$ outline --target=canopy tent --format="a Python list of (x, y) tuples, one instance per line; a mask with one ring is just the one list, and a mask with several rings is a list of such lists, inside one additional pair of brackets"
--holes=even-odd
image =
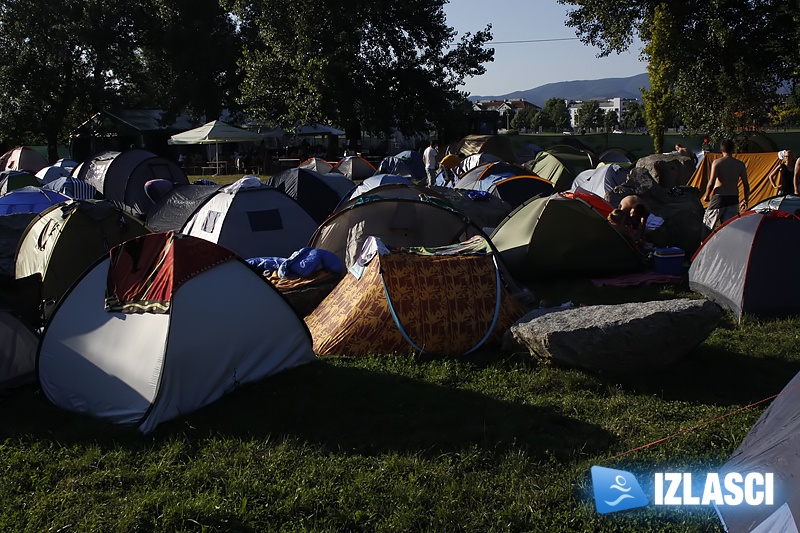
[(218, 144), (223, 143), (256, 142), (263, 140), (264, 135), (232, 126), (220, 121), (212, 121), (202, 126), (174, 135), (168, 140), (168, 144), (173, 145), (198, 144), (215, 144), (215, 157), (217, 168), (216, 174), (219, 175), (219, 155)]

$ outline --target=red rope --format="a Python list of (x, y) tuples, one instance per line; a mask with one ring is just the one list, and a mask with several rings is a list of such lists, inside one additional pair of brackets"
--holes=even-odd
[(653, 446), (659, 444), (676, 437), (693, 431), (718, 421), (736, 414), (773, 399), (779, 396), (797, 389), (800, 389), (800, 385), (781, 392), (730, 412), (708, 421), (702, 423), (690, 428), (682, 430), (676, 433), (652, 442), (618, 454), (600, 461), (601, 463), (610, 461), (618, 458)]

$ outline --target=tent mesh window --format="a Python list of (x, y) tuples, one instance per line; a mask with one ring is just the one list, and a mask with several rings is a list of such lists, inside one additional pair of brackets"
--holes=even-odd
[(283, 229), (282, 218), (278, 209), (270, 209), (272, 210), (251, 211), (247, 212), (248, 218), (252, 231), (274, 231)]

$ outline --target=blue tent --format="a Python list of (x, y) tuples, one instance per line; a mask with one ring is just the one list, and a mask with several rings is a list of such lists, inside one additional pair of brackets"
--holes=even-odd
[(28, 186), (13, 191), (0, 197), (0, 215), (5, 215), (15, 213), (24, 213), (29, 212), (40, 213), (50, 206), (67, 201), (71, 198), (57, 192), (36, 187)]

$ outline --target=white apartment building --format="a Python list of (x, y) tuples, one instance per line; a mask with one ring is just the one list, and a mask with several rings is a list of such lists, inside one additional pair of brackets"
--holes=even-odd
[[(638, 100), (629, 98), (618, 98), (597, 99), (600, 109), (605, 112), (616, 111), (617, 115), (621, 120), (626, 103)], [(570, 101), (566, 101), (567, 108), (570, 115), (570, 124), (573, 129), (577, 126), (576, 120), (578, 112), (584, 102), (580, 100), (574, 100)]]

